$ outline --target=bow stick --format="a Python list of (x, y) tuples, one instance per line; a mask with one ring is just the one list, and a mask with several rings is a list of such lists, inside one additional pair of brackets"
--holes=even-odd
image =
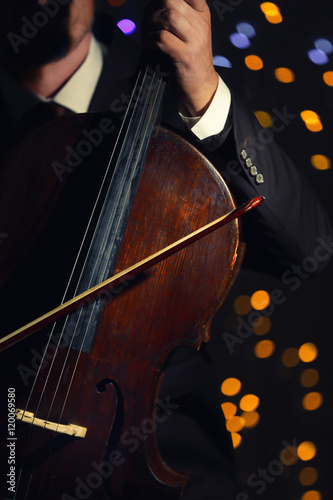
[(8, 335), (0, 339), (0, 352), (5, 349), (13, 345), (70, 312), (82, 304), (97, 297), (112, 286), (116, 286), (120, 284), (128, 278), (132, 278), (156, 264), (179, 251), (194, 242), (235, 219), (240, 216), (258, 206), (264, 201), (264, 197), (259, 196), (245, 203), (212, 222), (195, 231), (157, 252), (144, 259), (73, 298), (69, 300), (31, 322)]

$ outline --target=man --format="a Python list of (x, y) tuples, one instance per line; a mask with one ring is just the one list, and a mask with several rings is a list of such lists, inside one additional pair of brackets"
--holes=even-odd
[[(244, 221), (244, 234), (248, 247), (245, 263), (257, 269), (278, 274), (293, 263), (301, 263), (304, 257), (312, 255), (318, 235), (326, 238), (329, 228), (325, 214), (310, 188), (287, 157), (273, 143), (260, 151), (254, 150), (251, 139), (258, 137), (259, 128), (253, 116), (246, 112), (237, 96), (231, 93), (224, 80), (216, 72), (213, 66), (209, 9), (205, 0), (162, 0), (148, 4), (142, 27), (143, 45), (167, 56), (171, 70), (170, 106), (165, 106), (164, 121), (177, 129), (214, 160), (217, 168), (234, 164), (227, 161), (236, 161), (237, 167), (225, 172), (230, 181), (230, 187), (238, 201), (244, 201), (258, 195), (265, 195), (265, 204)], [(1, 0), (1, 58), (3, 66), (0, 94), (2, 102), (2, 137), (11, 138), (12, 132), (22, 125), (33, 126), (29, 112), (36, 103), (53, 101), (75, 113), (119, 109), (119, 97), (125, 93), (136, 64), (129, 66), (125, 56), (138, 60), (138, 52), (117, 32), (96, 19), (93, 37), (94, 0)], [(179, 409), (157, 429), (161, 453), (172, 467), (192, 473), (183, 495), (184, 500), (233, 499), (238, 491), (233, 476), (230, 454), (230, 444), (224, 432), (220, 409), (216, 399), (215, 380), (204, 347), (199, 354), (180, 351), (172, 359), (161, 389), (161, 398), (172, 396), (171, 402)], [(1, 296), (10, 303), (15, 289), (15, 279), (9, 273)], [(251, 169), (255, 162), (258, 169)], [(2, 261), (4, 268), (8, 261)]]

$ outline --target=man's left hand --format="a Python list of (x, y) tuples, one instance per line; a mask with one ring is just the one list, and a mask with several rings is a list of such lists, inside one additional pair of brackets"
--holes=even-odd
[(143, 46), (150, 48), (155, 47), (168, 56), (172, 64), (173, 75), (176, 85), (181, 111), (192, 116), (201, 116), (207, 109), (215, 93), (218, 83), (218, 77), (213, 65), (210, 10), (205, 0), (152, 0), (145, 12), (145, 16), (142, 26)]

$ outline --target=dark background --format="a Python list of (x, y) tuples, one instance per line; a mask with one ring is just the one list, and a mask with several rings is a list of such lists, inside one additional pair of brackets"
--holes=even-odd
[[(238, 405), (243, 394), (254, 393), (260, 398), (259, 412), (260, 422), (255, 428), (241, 430), (242, 442), (235, 452), (239, 478), (247, 495), (238, 500), (263, 498), (274, 500), (324, 500), (332, 498), (332, 398), (331, 391), (332, 319), (332, 298), (333, 261), (324, 272), (318, 276), (303, 280), (294, 292), (279, 279), (242, 270), (235, 286), (223, 307), (213, 320), (211, 349), (220, 368), (221, 382), (228, 377), (237, 377), (242, 383), (241, 393), (226, 399)], [(309, 60), (307, 52), (312, 49), (317, 38), (326, 38), (332, 42), (333, 10), (331, 0), (280, 0), (276, 2), (284, 20), (278, 24), (269, 23), (260, 9), (260, 1), (251, 0), (218, 2), (226, 6), (223, 21), (217, 14), (213, 1), (209, 2), (212, 14), (214, 55), (223, 55), (229, 59), (236, 77), (247, 90), (254, 112), (259, 110), (274, 114), (273, 108), (282, 111), (286, 107), (288, 113), (297, 115), (282, 131), (275, 134), (275, 139), (286, 151), (310, 181), (332, 219), (332, 169), (318, 171), (312, 165), (310, 159), (313, 154), (324, 154), (333, 162), (332, 126), (333, 88), (324, 83), (322, 76), (324, 72), (333, 70), (333, 54), (329, 54), (329, 63), (319, 67)], [(283, 304), (276, 306), (270, 317), (273, 327), (264, 337), (250, 336), (243, 344), (235, 346), (234, 353), (230, 353), (223, 339), (224, 331), (235, 332), (237, 315), (233, 308), (234, 301), (240, 295), (251, 295), (261, 288), (269, 293), (275, 289), (281, 290), (286, 298)], [(281, 465), (280, 454), (287, 442), (297, 447), (302, 441), (311, 441), (316, 445), (317, 453), (313, 459), (306, 462), (298, 459), (294, 465)], [(282, 364), (281, 355), (289, 347), (299, 348), (304, 342), (312, 342), (318, 347), (318, 357), (311, 363), (299, 362), (294, 368), (288, 368)], [(122, 6), (110, 8), (111, 16), (117, 21), (127, 17), (139, 25), (143, 6), (148, 2), (137, 0), (127, 0)], [(229, 36), (236, 31), (236, 24), (243, 21), (248, 22), (257, 30), (248, 49), (237, 49), (230, 43)], [(307, 108), (319, 114), (324, 130), (315, 133), (308, 131), (299, 113)], [(275, 342), (274, 354), (266, 359), (258, 359), (254, 353), (254, 345), (265, 337)], [(316, 411), (303, 410), (302, 399), (308, 391), (319, 391), (323, 396), (323, 404)], [(303, 388), (299, 376), (307, 368), (316, 368), (319, 373), (319, 382), (311, 389)], [(288, 67), (295, 73), (295, 81), (287, 84), (279, 82), (273, 74), (276, 67)], [(303, 486), (299, 480), (299, 473), (306, 467), (314, 467), (319, 475), (313, 485)], [(259, 55), (265, 64), (261, 71), (251, 71), (245, 66), (244, 57), (249, 54)], [(267, 470), (269, 480), (262, 480), (261, 487), (248, 484), (251, 473), (258, 481), (261, 470)], [(320, 492), (317, 496), (303, 496), (309, 490)], [(109, 7), (106, 0), (100, 0), (99, 5), (102, 9)], [(138, 30), (129, 36), (139, 39)]]

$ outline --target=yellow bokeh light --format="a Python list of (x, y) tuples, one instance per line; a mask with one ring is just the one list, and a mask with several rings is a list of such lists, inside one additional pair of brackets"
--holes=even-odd
[(257, 411), (254, 411), (250, 412), (243, 412), (241, 415), (241, 416), (244, 420), (244, 427), (248, 428), (252, 428), (258, 425), (260, 418), (259, 414)]
[(322, 129), (323, 131), (323, 126), (321, 122), (318, 120), (308, 120), (305, 124), (306, 128), (312, 132), (320, 132)]
[(291, 445), (286, 447), (281, 451), (280, 455), (280, 459), (283, 464), (289, 466), (293, 465), (298, 462), (297, 448)]
[(308, 486), (312, 485), (316, 482), (318, 478), (318, 474), (317, 470), (313, 467), (306, 467), (301, 471), (299, 475), (299, 479), (300, 483), (304, 486)]
[(267, 14), (269, 12), (280, 12), (279, 7), (275, 4), (271, 2), (265, 2), (260, 4), (260, 8), (264, 14)]
[(306, 369), (301, 375), (301, 383), (304, 387), (308, 387), (306, 388), (312, 387), (318, 383), (319, 378), (319, 374), (317, 370), (315, 369)]
[(300, 115), (303, 121), (306, 122), (310, 121), (312, 122), (318, 120), (320, 121), (320, 119), (319, 115), (315, 112), (311, 110), (305, 110), (301, 112)]
[(259, 290), (255, 292), (254, 292), (251, 297), (251, 304), (253, 308), (257, 310), (262, 310), (269, 306), (270, 301), (270, 297), (268, 293), (264, 290)]
[(273, 24), (278, 24), (282, 22), (283, 20), (282, 16), (280, 12), (272, 11), (268, 11), (265, 15), (267, 21)]
[(233, 448), (235, 448), (239, 447), (242, 441), (242, 439), (241, 435), (236, 432), (232, 432), (231, 435), (232, 440)]
[(248, 314), (251, 310), (252, 309), (250, 297), (246, 295), (240, 295), (234, 302), (234, 309), (237, 314), (242, 315)]
[(303, 397), (303, 405), (304, 409), (311, 411), (318, 409), (322, 404), (323, 402), (323, 397), (321, 393), (317, 392), (310, 392)]
[(319, 154), (311, 156), (311, 164), (318, 170), (327, 170), (331, 168), (331, 161), (327, 156)]
[(267, 21), (271, 22), (273, 24), (277, 24), (283, 21), (282, 15), (281, 15), (279, 7), (275, 4), (271, 2), (265, 2), (260, 5), (260, 7), (262, 11), (265, 15)]
[(297, 365), (299, 363), (300, 359), (298, 353), (298, 349), (296, 348), (291, 347), (291, 348), (286, 349), (281, 356), (282, 362), (286, 367), (293, 367)]
[(290, 83), (294, 81), (295, 79), (295, 75), (291, 69), (284, 67), (278, 67), (280, 68), (276, 68), (274, 73), (277, 80), (283, 83)]
[(304, 343), (299, 349), (299, 355), (300, 359), (304, 362), (311, 362), (315, 360), (318, 354), (318, 351), (316, 346), (312, 343)]
[(271, 126), (272, 124), (272, 116), (267, 112), (258, 110), (254, 112), (255, 115), (260, 124), (263, 128), (267, 128)]
[(234, 416), (226, 420), (226, 429), (230, 432), (238, 432), (244, 428), (245, 421), (244, 418), (243, 418), (239, 416)]
[(259, 405), (260, 401), (260, 400), (257, 395), (252, 394), (248, 394), (244, 396), (243, 396), (240, 401), (239, 406), (243, 411), (247, 412), (251, 412), (257, 409)]
[(316, 447), (314, 443), (310, 441), (304, 441), (298, 446), (297, 450), (297, 454), (299, 458), (303, 461), (307, 461), (311, 460), (315, 457), (317, 452)]
[(328, 71), (323, 74), (323, 79), (325, 83), (329, 86), (333, 86), (333, 71)]
[(261, 317), (255, 319), (252, 326), (254, 333), (259, 336), (267, 334), (270, 331), (271, 327), (271, 319), (265, 316), (261, 316)]
[(224, 402), (226, 403), (222, 403), (221, 406), (223, 412), (226, 419), (228, 419), (232, 417), (236, 414), (237, 410), (237, 406), (234, 404), (230, 402)]
[(322, 130), (323, 128), (319, 115), (315, 112), (311, 110), (305, 110), (300, 113), (300, 115), (305, 124), (308, 129), (309, 130), (313, 132), (318, 132)]
[(267, 358), (271, 356), (274, 353), (275, 349), (275, 345), (273, 341), (267, 340), (263, 340), (259, 342), (258, 342), (255, 347), (255, 355), (259, 358)]
[(231, 396), (235, 395), (239, 393), (241, 389), (241, 382), (236, 378), (232, 377), (225, 380), (224, 380), (221, 386), (221, 392), (227, 396)]
[(248, 68), (254, 71), (257, 71), (262, 69), (264, 65), (262, 60), (259, 56), (255, 55), (249, 55), (245, 57), (245, 63)]
[(320, 492), (319, 491), (311, 490), (302, 495), (301, 500), (321, 500), (322, 498), (322, 496)]

